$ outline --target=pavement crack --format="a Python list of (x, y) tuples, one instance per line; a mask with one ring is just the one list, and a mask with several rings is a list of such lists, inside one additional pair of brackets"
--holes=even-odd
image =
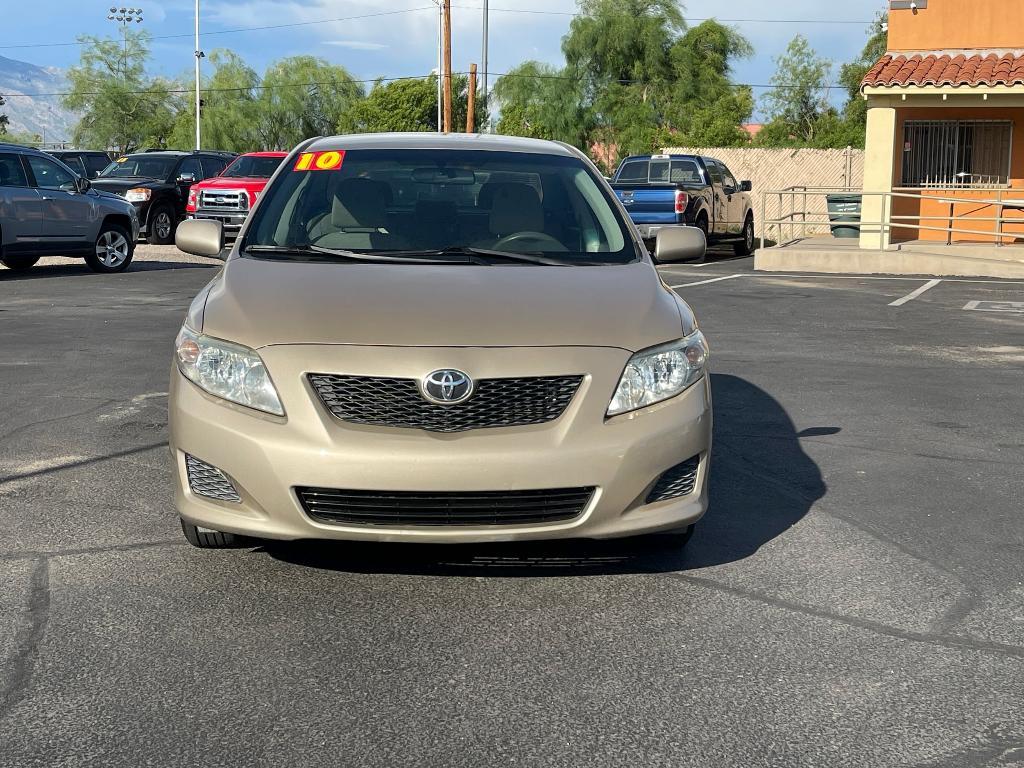
[(15, 553), (0, 554), (0, 562), (5, 562), (44, 559), (115, 552), (128, 552), (153, 548), (186, 546), (186, 542), (182, 539), (131, 543), (102, 546), (73, 548), (45, 551), (31, 551)]
[(27, 479), (34, 478), (64, 471), (70, 469), (83, 467), (110, 460), (117, 459), (166, 447), (167, 442), (158, 442), (116, 452), (110, 454), (83, 459), (27, 472), (13, 474), (0, 477), (0, 487), (6, 484)]
[(97, 411), (105, 408), (120, 401), (114, 399), (104, 399), (96, 405), (85, 410), (64, 415), (36, 420), (16, 427), (1, 435), (0, 439), (8, 439), (32, 429), (36, 427), (63, 421), (89, 415)]
[(24, 697), (28, 686), (39, 654), (39, 647), (45, 634), (50, 612), (50, 572), (48, 559), (44, 557), (36, 558), (36, 565), (31, 574), (28, 607), (28, 622), (18, 633), (15, 639), (15, 653), (13, 659), (3, 666), (3, 674), (0, 678), (0, 722)]
[(918, 642), (948, 648), (992, 653), (1002, 656), (1024, 659), (1024, 647), (1009, 644), (935, 632), (919, 632), (901, 629), (871, 620), (838, 614), (825, 610), (775, 597), (759, 591), (735, 587), (710, 579), (677, 572), (664, 572), (648, 571), (653, 575), (676, 580), (707, 588), (781, 609), (850, 626), (859, 629), (905, 641)]

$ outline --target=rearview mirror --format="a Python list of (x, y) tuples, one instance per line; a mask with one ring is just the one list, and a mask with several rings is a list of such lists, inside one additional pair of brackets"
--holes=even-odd
[(657, 234), (654, 255), (657, 262), (671, 262), (703, 259), (706, 251), (706, 239), (702, 230), (695, 227), (682, 226), (684, 227), (668, 227), (660, 229)]
[(180, 173), (177, 179), (178, 183), (189, 184), (194, 183), (196, 179), (195, 174), (191, 173)]
[(739, 192), (752, 192), (752, 182), (749, 180), (745, 180), (740, 182), (739, 187)]
[(470, 185), (475, 183), (475, 173), (471, 170), (453, 167), (425, 167), (412, 169), (411, 177), (415, 183), (431, 184)]
[(181, 222), (176, 229), (175, 241), (177, 248), (183, 252), (194, 255), (215, 258), (222, 258), (221, 254), (224, 247), (224, 235), (222, 223), (218, 221), (193, 219)]

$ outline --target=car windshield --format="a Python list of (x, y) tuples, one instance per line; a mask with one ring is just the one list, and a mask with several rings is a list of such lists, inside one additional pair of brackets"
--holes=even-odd
[(278, 177), (255, 212), (241, 251), (286, 257), (287, 247), (303, 251), (303, 257), (330, 258), (324, 250), (409, 256), (420, 252), (489, 251), (493, 259), (505, 254), (529, 254), (537, 257), (534, 263), (622, 264), (640, 257), (623, 221), (598, 178), (579, 157), (500, 151), (429, 149), (368, 149), (300, 154), (287, 172)]
[(169, 175), (177, 158), (155, 157), (151, 155), (130, 155), (119, 158), (105, 168), (100, 175), (100, 178), (135, 177), (158, 179), (164, 179)]
[(242, 178), (270, 178), (277, 169), (284, 158), (278, 157), (250, 156), (240, 156), (225, 169), (220, 175), (224, 177)]

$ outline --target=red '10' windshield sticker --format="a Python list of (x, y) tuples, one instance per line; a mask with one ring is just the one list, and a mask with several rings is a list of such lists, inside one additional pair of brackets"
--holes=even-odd
[(343, 163), (345, 154), (345, 150), (335, 151), (307, 152), (299, 154), (293, 170), (296, 171), (323, 171), (336, 170), (340, 169)]

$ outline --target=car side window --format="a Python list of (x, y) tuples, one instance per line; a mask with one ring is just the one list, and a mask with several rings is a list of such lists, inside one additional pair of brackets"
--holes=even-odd
[(706, 166), (711, 177), (713, 184), (721, 186), (723, 181), (721, 170), (717, 163), (713, 161), (705, 161)]
[(75, 181), (74, 175), (53, 161), (36, 155), (27, 155), (26, 157), (38, 188), (57, 190), (69, 184), (73, 185)]
[(28, 187), (27, 179), (19, 156), (15, 154), (4, 153), (0, 155), (0, 187)]
[(188, 157), (183, 159), (178, 168), (175, 178), (179, 178), (184, 174), (192, 174), (197, 182), (203, 178), (202, 167), (198, 157)]
[(86, 177), (89, 175), (85, 167), (83, 159), (81, 156), (70, 156), (62, 159), (65, 165), (66, 165), (81, 176)]
[(109, 158), (103, 155), (88, 155), (84, 157), (85, 163), (91, 177), (98, 176), (110, 163)]
[(219, 175), (226, 165), (224, 161), (218, 158), (208, 157), (204, 157), (202, 160), (202, 164), (204, 171), (202, 178), (208, 178)]
[(725, 187), (734, 191), (738, 190), (738, 184), (734, 176), (724, 164), (721, 165), (723, 173), (723, 182)]

